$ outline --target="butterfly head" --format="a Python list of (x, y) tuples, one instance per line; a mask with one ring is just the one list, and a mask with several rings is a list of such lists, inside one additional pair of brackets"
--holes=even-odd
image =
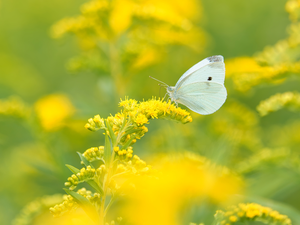
[(171, 86), (167, 86), (166, 88), (168, 93), (171, 94), (174, 92), (175, 88), (176, 87)]

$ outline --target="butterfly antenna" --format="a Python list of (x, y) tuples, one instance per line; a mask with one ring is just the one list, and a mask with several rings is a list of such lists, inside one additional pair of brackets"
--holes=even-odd
[(167, 87), (170, 86), (165, 83), (157, 79), (150, 76), (149, 75), (150, 78), (155, 80), (161, 83), (162, 84), (166, 87)]

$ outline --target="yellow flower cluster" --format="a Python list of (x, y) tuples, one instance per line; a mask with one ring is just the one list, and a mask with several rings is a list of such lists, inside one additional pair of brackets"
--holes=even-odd
[(289, 146), (289, 148), (297, 150), (300, 143), (300, 137), (299, 133), (300, 127), (300, 121), (298, 120), (294, 121), (294, 120), (284, 126), (280, 125), (281, 126), (277, 126), (272, 129), (271, 137), (276, 136), (275, 140), (273, 140), (274, 145), (277, 146)]
[[(138, 116), (142, 114), (143, 115), (147, 118), (147, 120), (156, 118), (157, 119), (171, 119), (173, 120), (182, 122), (184, 124), (190, 122), (192, 122), (192, 119), (190, 115), (187, 111), (175, 106), (176, 105), (169, 103), (171, 102), (165, 102), (160, 100), (152, 99), (150, 100), (137, 103), (137, 101), (130, 99), (125, 99), (123, 102), (122, 99), (119, 105), (123, 107), (124, 108), (124, 112), (130, 112), (130, 116), (133, 117), (137, 124), (137, 120), (141, 123), (143, 121), (138, 120)], [(147, 122), (145, 120), (143, 124)]]
[(270, 224), (291, 225), (291, 220), (285, 215), (283, 215), (276, 211), (268, 207), (265, 207), (255, 203), (248, 203), (246, 204), (242, 203), (237, 206), (233, 206), (229, 207), (229, 210), (225, 212), (221, 211), (217, 211), (215, 215), (216, 219), (221, 220), (220, 224), (223, 225), (228, 225), (233, 224), (237, 222), (244, 221), (242, 222), (249, 221), (259, 221), (268, 224)]
[[(79, 205), (73, 197), (69, 195), (64, 195), (63, 198), (64, 201), (60, 204), (55, 205), (55, 206), (50, 208), (50, 212), (56, 217), (58, 217), (66, 213), (74, 210), (78, 208), (79, 206)], [(84, 188), (77, 190), (77, 193), (84, 197), (88, 199), (94, 199), (94, 196), (91, 191), (88, 191)]]
[(248, 159), (240, 162), (236, 167), (236, 171), (241, 174), (249, 173), (250, 172), (256, 169), (260, 166), (265, 164), (268, 162), (272, 162), (275, 164), (277, 163), (282, 164), (282, 161), (290, 155), (290, 150), (285, 148), (272, 149), (266, 148), (265, 148), (255, 154)]
[[(231, 59), (226, 61), (226, 76), (231, 78), (234, 84), (236, 89), (242, 92), (245, 92), (251, 89), (252, 87), (262, 83), (269, 83), (280, 82), (284, 77), (285, 73), (290, 72), (300, 72), (300, 63), (283, 63), (272, 66), (262, 65), (257, 62), (261, 61), (262, 56), (257, 56), (256, 59), (249, 57), (240, 57)], [(270, 53), (266, 53), (267, 54), (273, 57), (274, 53)], [(265, 60), (270, 63), (272, 59)]]
[[(136, 142), (136, 139), (140, 139), (148, 130), (144, 125), (148, 123), (150, 119), (167, 119), (176, 121), (184, 123), (192, 122), (192, 119), (190, 115), (187, 111), (177, 107), (173, 104), (154, 99), (149, 100), (138, 103), (136, 100), (130, 99), (126, 99), (120, 101), (119, 106), (124, 108), (123, 109), (122, 113), (118, 113), (114, 116), (110, 116), (105, 120), (107, 121), (120, 142), (121, 145), (125, 145), (125, 143), (132, 144)], [(88, 129), (92, 131), (96, 131), (100, 129), (106, 129), (104, 121), (98, 114), (94, 118), (90, 118), (85, 126)]]
[(300, 71), (299, 53), (300, 41), (300, 26), (298, 22), (299, 17), (300, 13), (300, 4), (298, 0), (289, 0), (286, 4), (286, 9), (290, 14), (290, 18), (292, 22), (288, 29), (289, 36), (285, 39), (279, 41), (273, 46), (268, 46), (264, 48), (264, 50), (257, 54), (255, 58), (258, 62), (264, 65), (268, 65), (272, 67), (276, 70), (278, 70), (278, 75), (281, 75), (283, 73), (299, 73)]
[(300, 16), (300, 1), (298, 0), (288, 0), (285, 6), (286, 11), (290, 14), (290, 20), (294, 22), (298, 21), (298, 20)]
[(60, 128), (64, 125), (66, 119), (72, 115), (74, 113), (75, 109), (71, 102), (67, 96), (63, 94), (52, 94), (39, 99), (35, 104), (35, 110), (43, 128), (47, 131), (52, 131), (56, 130)]
[(120, 162), (122, 163), (118, 164), (116, 172), (116, 176), (118, 176), (118, 174), (121, 174), (125, 172), (127, 173), (125, 174), (130, 173), (136, 175), (143, 174), (149, 172), (151, 168), (151, 166), (146, 164), (146, 162), (142, 160), (136, 155), (134, 155), (130, 160), (127, 156), (129, 155), (127, 153), (126, 158), (126, 159)]
[(254, 59), (261, 65), (263, 65), (262, 68), (268, 69), (270, 65), (274, 69), (271, 69), (269, 77), (280, 77), (281, 74), (286, 73), (299, 73), (300, 69), (300, 63), (297, 59), (298, 54), (294, 54), (295, 48), (299, 47), (300, 41), (300, 26), (297, 24), (292, 24), (289, 29), (290, 34), (288, 38), (278, 42), (273, 46), (269, 46), (265, 47), (262, 51), (255, 55)]
[(54, 194), (56, 195), (49, 196), (45, 196), (36, 200), (31, 202), (24, 207), (20, 213), (12, 223), (12, 225), (26, 225), (35, 223), (33, 221), (36, 216), (46, 210), (48, 211), (48, 208), (56, 204), (62, 200), (63, 196), (59, 194)]
[(74, 190), (77, 186), (80, 183), (90, 180), (94, 180), (94, 179), (96, 175), (96, 179), (102, 176), (105, 171), (105, 165), (101, 165), (99, 168), (95, 169), (90, 166), (89, 166), (82, 168), (81, 168), (79, 172), (75, 174), (72, 174), (67, 180), (69, 181), (65, 182), (65, 186), (69, 188), (69, 190)]
[(132, 176), (132, 174), (137, 175), (144, 173), (149, 172), (151, 166), (146, 164), (146, 162), (140, 159), (137, 155), (133, 155), (133, 149), (130, 145), (127, 149), (120, 150), (119, 147), (115, 147), (114, 152), (115, 150), (116, 155), (116, 159), (117, 159), (119, 163), (118, 163), (116, 171), (114, 177), (118, 177), (121, 175), (126, 173), (128, 176), (129, 172)]
[[(193, 21), (201, 15), (201, 10), (198, 2), (194, 0), (186, 0), (184, 3), (179, 0), (169, 0), (165, 1), (153, 0), (152, 1), (146, 0), (92, 0), (82, 5), (81, 9), (81, 13), (78, 17), (65, 18), (55, 24), (52, 28), (51, 33), (54, 38), (59, 38), (68, 33), (73, 34), (78, 38), (80, 46), (84, 52), (81, 56), (72, 60), (71, 68), (76, 69), (96, 68), (101, 70), (108, 71), (112, 69), (107, 59), (111, 60), (114, 65), (122, 63), (126, 64), (126, 69), (131, 70), (140, 69), (155, 63), (164, 53), (159, 46), (178, 44), (190, 47), (196, 50), (200, 51), (205, 41), (205, 35), (203, 30), (195, 26)], [(119, 81), (123, 77), (117, 75)], [(116, 50), (115, 45), (121, 46)]]
[(92, 161), (98, 160), (102, 158), (104, 153), (104, 146), (101, 146), (97, 147), (92, 147), (86, 150), (83, 154), (83, 156), (90, 162), (94, 162)]
[[(132, 24), (132, 19), (153, 19), (170, 24), (179, 28), (189, 31), (193, 26), (192, 21), (199, 12), (199, 8), (195, 0), (190, 0), (186, 1), (185, 4), (178, 0), (172, 1), (172, 4), (156, 0), (152, 1), (142, 0), (138, 1), (128, 0), (123, 1), (119, 0), (110, 1), (106, 0), (92, 0), (81, 6), (81, 15), (73, 18), (66, 18), (57, 23), (53, 28), (52, 31), (53, 36), (57, 38), (69, 32), (74, 33), (80, 33), (81, 30), (92, 31), (94, 35), (101, 35), (102, 38), (112, 35), (119, 35), (127, 30)], [(108, 20), (108, 25), (105, 25), (105, 19)]]
[(220, 135), (223, 135), (237, 145), (235, 146), (241, 145), (246, 146), (250, 149), (254, 150), (261, 146), (260, 139), (258, 132), (258, 120), (257, 116), (254, 111), (250, 109), (242, 104), (237, 102), (230, 102), (226, 106), (222, 108), (223, 112), (220, 116), (215, 116), (212, 121), (211, 126), (214, 132)]
[(7, 115), (14, 116), (22, 118), (26, 118), (29, 116), (30, 112), (30, 110), (20, 98), (13, 96), (12, 96), (7, 99), (0, 100), (0, 115)]
[(257, 109), (261, 116), (263, 116), (267, 115), (271, 112), (277, 111), (283, 108), (296, 109), (300, 110), (300, 94), (296, 92), (286, 92), (284, 93), (280, 93), (276, 94), (265, 100), (260, 102), (260, 103), (257, 107)]
[[(177, 217), (181, 212), (182, 207), (189, 207), (190, 199), (198, 199), (207, 198), (215, 203), (226, 202), (232, 195), (240, 192), (242, 185), (241, 180), (230, 172), (227, 168), (218, 166), (211, 163), (206, 159), (191, 153), (184, 154), (172, 155), (172, 157), (160, 157), (159, 161), (153, 164), (160, 168), (156, 174), (154, 171), (152, 176), (136, 176), (131, 179), (136, 189), (128, 193), (129, 202), (123, 210), (127, 220), (133, 224), (143, 224), (145, 225), (156, 224), (158, 217), (161, 224), (170, 225), (180, 224)], [(156, 203), (159, 198), (159, 204)]]
[(227, 76), (232, 78), (236, 88), (240, 91), (247, 91), (256, 85), (263, 83), (276, 83), (281, 82), (290, 74), (300, 74), (300, 63), (299, 59), (300, 55), (300, 25), (298, 21), (300, 14), (300, 0), (288, 0), (286, 4), (286, 9), (290, 16), (292, 22), (288, 29), (289, 36), (282, 40), (278, 41), (275, 45), (266, 47), (260, 52), (255, 55), (255, 57), (240, 57), (229, 60), (226, 61), (226, 66)]

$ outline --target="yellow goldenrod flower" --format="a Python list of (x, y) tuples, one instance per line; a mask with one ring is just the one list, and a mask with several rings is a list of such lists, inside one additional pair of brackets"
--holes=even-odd
[(115, 0), (113, 1), (112, 2), (112, 10), (109, 19), (109, 23), (111, 28), (117, 36), (127, 30), (130, 25), (131, 25), (131, 21), (133, 14), (134, 6), (134, 2), (130, 0)]
[[(208, 163), (208, 160), (204, 160), (203, 158), (193, 154), (182, 154), (169, 158), (164, 158), (156, 165), (160, 167), (159, 173), (151, 176), (143, 176), (133, 177), (132, 180), (136, 188), (134, 192), (129, 192), (129, 202), (124, 209), (124, 214), (131, 223), (148, 225), (156, 223), (159, 217), (161, 224), (170, 225), (180, 224), (178, 220), (177, 216), (184, 205), (188, 204), (188, 200), (197, 198), (206, 197), (216, 203), (225, 202), (234, 194), (240, 192), (241, 188), (241, 180), (227, 170), (223, 173), (223, 168)], [(133, 156), (141, 165), (145, 162), (139, 161), (139, 157)], [(157, 205), (157, 198), (161, 200)]]
[(242, 104), (238, 102), (232, 102), (223, 107), (222, 108), (222, 115), (215, 115), (212, 121), (211, 126), (214, 132), (220, 135), (223, 135), (230, 140), (231, 140), (237, 145), (246, 146), (250, 149), (254, 150), (262, 147), (260, 134), (259, 133), (258, 121), (258, 117), (256, 113), (249, 108)]
[(238, 220), (237, 216), (230, 216), (229, 218), (230, 222), (236, 222)]
[(147, 117), (143, 114), (140, 113), (140, 115), (139, 113), (135, 119), (135, 123), (140, 126), (146, 124), (148, 121)]
[(236, 89), (243, 92), (250, 90), (252, 87), (262, 83), (268, 82), (269, 83), (279, 82), (284, 81), (279, 79), (282, 75), (291, 70), (291, 66), (284, 64), (280, 64), (276, 66), (263, 66), (258, 63), (256, 59), (249, 57), (237, 57), (239, 58), (230, 59), (226, 61), (226, 76), (231, 78), (234, 84)]
[(94, 131), (95, 131), (95, 128), (90, 125), (92, 124), (87, 123), (87, 125), (86, 123), (84, 127), (89, 130)]
[(66, 119), (72, 115), (74, 113), (75, 109), (68, 97), (62, 94), (53, 94), (44, 97), (38, 100), (35, 104), (35, 110), (43, 128), (48, 131), (51, 131), (56, 130), (63, 126)]
[[(187, 111), (175, 106), (169, 102), (169, 103), (154, 99), (149, 100), (138, 103), (136, 100), (125, 98), (125, 100), (121, 100), (119, 104), (120, 107), (124, 107), (122, 113), (118, 113), (114, 116), (109, 116), (106, 120), (109, 124), (114, 134), (120, 142), (119, 144), (123, 145), (129, 142), (132, 144), (136, 142), (136, 140), (141, 138), (148, 130), (144, 125), (148, 123), (150, 119), (168, 119), (173, 120), (184, 123), (184, 124), (193, 121), (190, 115)], [(96, 131), (100, 129), (107, 129), (104, 124), (104, 120), (97, 115), (92, 119), (91, 117), (85, 127), (92, 131)], [(102, 121), (100, 127), (98, 121)], [(125, 155), (122, 153), (118, 153), (118, 155)], [(108, 130), (106, 130), (107, 134), (110, 135)]]
[(25, 118), (29, 116), (30, 111), (29, 109), (21, 99), (15, 96), (12, 96), (7, 99), (3, 100), (5, 99), (0, 100), (0, 115), (9, 115), (18, 117), (23, 118)]
[(104, 153), (104, 146), (100, 146), (98, 147), (92, 147), (86, 150), (83, 154), (83, 155), (87, 160), (91, 162), (96, 160), (102, 158)]
[(12, 224), (17, 225), (33, 224), (35, 219), (37, 215), (41, 214), (47, 209), (55, 204), (56, 204), (62, 201), (63, 197), (61, 194), (57, 194), (49, 196), (44, 196), (33, 201), (29, 203), (22, 209), (20, 213), (14, 220)]
[(263, 101), (257, 106), (257, 109), (261, 116), (263, 116), (267, 115), (271, 112), (277, 111), (280, 109), (285, 107), (293, 109), (299, 109), (300, 107), (300, 94), (296, 92), (286, 92), (284, 93), (279, 93), (272, 96), (270, 98)]
[(295, 22), (299, 19), (300, 13), (300, 2), (297, 0), (288, 0), (286, 3), (285, 7), (286, 11), (290, 14), (290, 19), (294, 22)]
[[(82, 54), (70, 60), (69, 67), (74, 70), (87, 69), (96, 69), (110, 72), (116, 86), (116, 90), (121, 97), (124, 93), (124, 86), (134, 73), (132, 70), (139, 70), (145, 67), (160, 61), (165, 53), (165, 46), (176, 45), (181, 45), (186, 46), (200, 52), (203, 48), (203, 44), (206, 40), (205, 32), (201, 28), (196, 26), (202, 13), (200, 2), (195, 0), (185, 0), (185, 2), (178, 0), (169, 0), (163, 1), (155, 0), (151, 1), (147, 0), (90, 0), (82, 5), (80, 15), (73, 17), (65, 18), (54, 24), (51, 30), (51, 34), (53, 38), (58, 38), (62, 37), (66, 34), (73, 34), (78, 40), (79, 46), (82, 50)], [(126, 74), (131, 74), (131, 76), (126, 77)]]
[[(246, 160), (243, 161), (236, 166), (236, 171), (240, 173), (241, 174), (250, 172), (254, 170), (260, 166), (266, 163), (274, 162), (274, 163), (278, 162), (282, 162), (282, 160), (288, 158), (290, 155), (290, 150), (287, 148), (281, 148), (275, 149), (263, 148), (255, 154), (250, 157)], [(297, 134), (298, 138), (299, 140), (299, 134), (298, 136)], [(286, 135), (290, 136), (289, 134)]]
[(104, 120), (99, 116), (101, 115), (95, 115), (93, 119), (94, 123), (100, 128), (101, 128), (105, 127), (104, 122)]
[(234, 213), (233, 215), (229, 216), (226, 215), (226, 212), (221, 211), (217, 211), (215, 215), (216, 219), (224, 221), (224, 223), (233, 224), (238, 221), (241, 220), (246, 222), (247, 221), (259, 221), (267, 224), (274, 223), (284, 225), (291, 225), (291, 220), (285, 215), (283, 215), (276, 211), (268, 207), (265, 207), (255, 203), (251, 203), (243, 204), (245, 203), (241, 203), (237, 206), (233, 206), (229, 207), (229, 211)]

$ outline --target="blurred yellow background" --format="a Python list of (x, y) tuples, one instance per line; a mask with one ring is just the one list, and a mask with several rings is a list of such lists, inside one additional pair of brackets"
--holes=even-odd
[[(149, 1), (117, 0), (112, 1), (56, 0), (50, 1), (28, 0), (0, 0), (0, 194), (0, 224), (10, 224), (26, 204), (42, 196), (63, 193), (63, 184), (70, 173), (65, 164), (79, 166), (77, 151), (82, 152), (91, 147), (102, 145), (105, 138), (98, 133), (91, 133), (84, 128), (87, 119), (97, 114), (105, 117), (119, 112), (118, 101), (126, 96), (141, 101), (156, 97), (163, 97), (165, 93), (149, 75), (174, 86), (180, 76), (193, 65), (205, 58), (214, 55), (223, 55), (225, 59), (226, 75), (225, 83), (228, 93), (227, 100), (220, 110), (211, 115), (202, 116), (192, 112), (193, 122), (185, 125), (163, 120), (152, 121), (148, 126), (149, 131), (143, 139), (134, 144), (135, 154), (147, 159), (167, 154), (189, 151), (205, 157), (217, 164), (227, 167), (245, 179), (245, 192), (249, 199), (264, 205), (268, 204), (288, 215), (295, 224), (300, 224), (300, 164), (299, 151), (300, 137), (299, 133), (300, 83), (300, 26), (298, 21), (300, 4), (298, 0), (254, 0), (250, 1), (230, 0)], [(214, 212), (200, 207), (202, 214), (190, 213), (190, 221), (209, 222), (205, 215), (213, 216)], [(283, 93), (266, 102), (260, 103), (278, 93)]]

